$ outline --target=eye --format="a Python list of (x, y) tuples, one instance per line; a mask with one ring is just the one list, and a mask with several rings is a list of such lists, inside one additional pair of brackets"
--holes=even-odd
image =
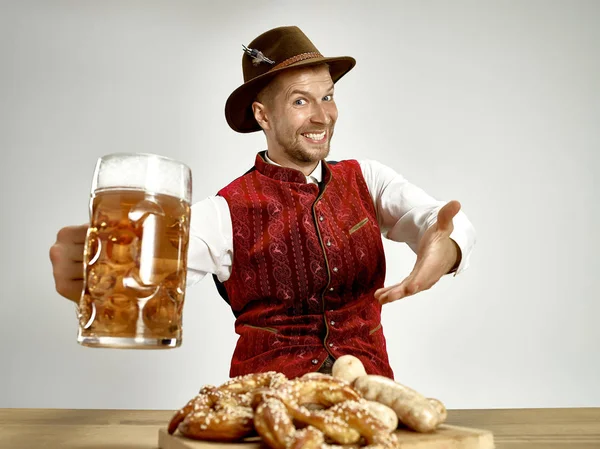
[(294, 101), (294, 105), (300, 106), (306, 104), (306, 100), (299, 98)]
[(333, 99), (333, 94), (329, 94), (331, 95), (328, 95), (324, 97), (323, 96), (323, 101), (332, 101)]

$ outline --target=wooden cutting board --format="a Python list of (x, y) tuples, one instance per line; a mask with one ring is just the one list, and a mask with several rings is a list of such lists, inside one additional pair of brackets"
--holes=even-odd
[[(424, 434), (401, 429), (397, 430), (398, 442), (398, 449), (491, 449), (495, 447), (492, 433), (485, 430), (447, 425), (441, 425), (435, 432)], [(218, 448), (229, 449), (263, 449), (268, 446), (261, 445), (259, 437), (239, 443), (218, 443), (192, 440), (182, 437), (178, 432), (175, 436), (169, 435), (166, 429), (159, 429), (159, 448), (164, 449), (214, 449)]]

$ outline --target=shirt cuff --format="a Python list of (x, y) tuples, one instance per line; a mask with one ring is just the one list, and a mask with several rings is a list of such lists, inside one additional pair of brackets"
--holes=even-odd
[(461, 211), (453, 218), (454, 229), (450, 236), (451, 239), (454, 240), (460, 249), (461, 253), (461, 259), (460, 263), (452, 275), (456, 276), (469, 268), (471, 254), (476, 241), (476, 236), (474, 228), (465, 215)]

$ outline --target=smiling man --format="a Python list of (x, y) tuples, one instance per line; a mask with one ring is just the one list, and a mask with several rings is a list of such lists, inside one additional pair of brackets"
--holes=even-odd
[[(243, 133), (264, 131), (268, 148), (255, 156), (254, 166), (218, 192), (193, 206), (188, 259), (188, 285), (194, 284), (211, 273), (221, 296), (228, 302), (236, 318), (235, 330), (239, 337), (230, 366), (230, 376), (274, 370), (293, 378), (310, 371), (330, 372), (334, 359), (349, 353), (361, 359), (368, 373), (393, 377), (381, 320), (382, 305), (430, 288), (445, 275), (464, 271), (475, 242), (475, 231), (457, 201), (443, 202), (436, 200), (389, 167), (372, 160), (327, 161), (338, 113), (334, 97), (334, 85), (356, 65), (352, 57), (324, 57), (298, 27), (280, 27), (262, 34), (245, 47), (242, 59), (244, 83), (229, 96), (224, 113), (232, 130)], [(73, 242), (81, 241), (87, 227), (63, 228), (51, 252), (57, 291), (64, 296), (77, 302), (82, 288), (73, 264), (84, 249)], [(400, 284), (384, 287), (386, 268), (382, 237), (408, 244), (418, 256), (415, 267)]]
[(328, 156), (335, 123), (337, 119), (337, 109), (333, 97), (334, 85), (329, 72), (329, 67), (325, 64), (312, 67), (291, 69), (278, 75), (267, 87), (260, 92), (252, 106), (255, 119), (264, 131), (267, 138), (268, 156), (282, 165), (298, 169), (313, 171), (317, 163)]

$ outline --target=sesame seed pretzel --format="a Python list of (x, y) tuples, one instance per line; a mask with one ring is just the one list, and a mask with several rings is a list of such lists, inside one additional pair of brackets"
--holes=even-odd
[(257, 433), (271, 449), (316, 449), (355, 448), (390, 449), (396, 447), (396, 439), (387, 425), (374, 413), (368, 402), (348, 382), (325, 374), (311, 373), (289, 381), (282, 373), (268, 372), (236, 377), (218, 387), (207, 385), (202, 388), (197, 395), (173, 416), (167, 430), (171, 434), (178, 430), (184, 436), (192, 439), (228, 442), (238, 441)]
[(266, 372), (235, 377), (218, 387), (208, 385), (203, 387), (196, 396), (174, 415), (169, 424), (168, 429), (169, 434), (173, 434), (177, 430), (186, 437), (193, 439), (219, 441), (236, 441), (252, 434), (254, 430), (253, 419), (253, 412), (251, 405), (255, 390), (263, 388), (277, 388), (288, 379), (282, 373)]
[[(396, 439), (383, 422), (373, 415), (365, 400), (345, 381), (331, 377), (310, 374), (290, 381), (275, 389), (265, 389), (256, 392), (253, 402), (254, 410), (254, 425), (258, 434), (273, 449), (283, 449), (309, 448), (319, 449), (343, 447), (360, 447), (363, 442), (370, 448), (390, 449), (396, 446)], [(315, 404), (321, 407), (307, 407)]]

